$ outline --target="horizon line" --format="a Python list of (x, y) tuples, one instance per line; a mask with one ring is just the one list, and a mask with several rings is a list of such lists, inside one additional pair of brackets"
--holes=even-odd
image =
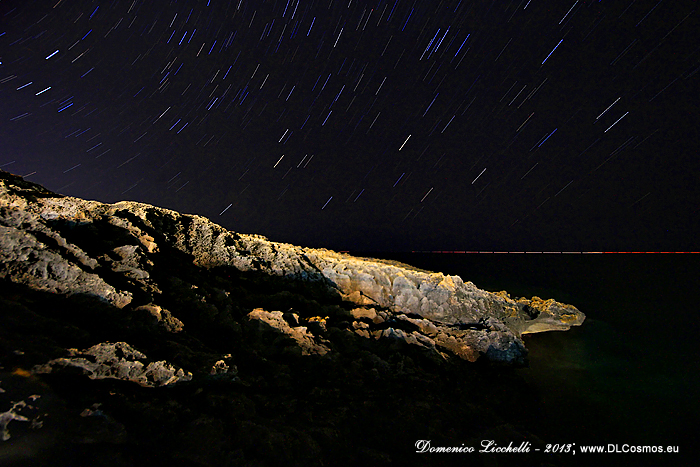
[(478, 251), (456, 250), (438, 250), (428, 251), (412, 250), (411, 253), (449, 254), (700, 254), (700, 251)]

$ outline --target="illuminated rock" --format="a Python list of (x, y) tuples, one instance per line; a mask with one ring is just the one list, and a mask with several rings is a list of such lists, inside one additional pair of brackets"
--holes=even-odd
[[(182, 281), (166, 264), (174, 253), (180, 254), (188, 266), (203, 272), (235, 270), (257, 288), (261, 281), (281, 281), (301, 295), (318, 303), (338, 300), (357, 310), (343, 316), (332, 316), (319, 332), (347, 319), (366, 321), (367, 327), (354, 327), (361, 336), (377, 336), (423, 346), (424, 340), (410, 338), (412, 331), (434, 340), (435, 335), (445, 335), (427, 347), (472, 361), (482, 356), (493, 361), (523, 363), (526, 353), (521, 336), (526, 333), (568, 329), (582, 323), (585, 316), (573, 306), (538, 298), (513, 300), (506, 292), (493, 293), (482, 290), (458, 277), (419, 270), (407, 265), (351, 256), (323, 249), (313, 249), (269, 241), (261, 236), (231, 232), (201, 216), (189, 215), (136, 202), (102, 203), (57, 195), (39, 186), (3, 172), (0, 182), (0, 225), (3, 240), (0, 244), (0, 276), (33, 289), (65, 295), (82, 295), (99, 298), (112, 305), (153, 319), (170, 332), (179, 332), (192, 319), (216, 326), (224, 322), (233, 328), (239, 326), (229, 310), (220, 310), (221, 303), (234, 303), (226, 286), (214, 292), (219, 299), (198, 295), (197, 287)], [(280, 327), (282, 322), (270, 314), (287, 310), (263, 307), (267, 315), (252, 316), (260, 322), (279, 323), (278, 330), (296, 341), (304, 354), (325, 354), (304, 327)], [(161, 302), (166, 288), (177, 289), (175, 302), (188, 302), (184, 317)], [(414, 327), (406, 333), (388, 331), (389, 325), (375, 322), (376, 310), (383, 310), (385, 318), (379, 320), (399, 321)], [(405, 317), (422, 320), (412, 324)]]

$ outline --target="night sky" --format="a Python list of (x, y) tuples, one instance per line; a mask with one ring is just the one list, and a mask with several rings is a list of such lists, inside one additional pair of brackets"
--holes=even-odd
[(470, 250), (625, 251), (696, 250), (700, 195), (698, 123), (700, 80), (699, 14), (696, 2), (661, 0), (588, 1), (240, 0), (160, 1), (132, 0), (0, 1), (0, 167), (63, 194), (108, 202), (134, 200), (207, 217), (233, 231), (263, 234), (275, 241), (353, 251)]

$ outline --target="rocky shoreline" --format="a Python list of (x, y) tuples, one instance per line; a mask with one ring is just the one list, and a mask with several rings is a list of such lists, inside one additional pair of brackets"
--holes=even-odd
[[(133, 202), (107, 204), (63, 196), (0, 170), (0, 388), (2, 440), (0, 458), (17, 465), (70, 464), (92, 459), (92, 465), (140, 465), (167, 461), (171, 465), (315, 465), (398, 464), (445, 465), (442, 459), (416, 456), (414, 444), (419, 438), (453, 446), (494, 438), (518, 443), (537, 439), (528, 427), (537, 416), (537, 399), (511, 369), (528, 363), (522, 336), (526, 333), (569, 329), (586, 319), (576, 307), (538, 298), (511, 298), (506, 292), (490, 293), (460, 278), (386, 262), (269, 241), (262, 236), (233, 233), (204, 218)], [(532, 458), (510, 455), (496, 459), (472, 459), (485, 465), (531, 465)]]

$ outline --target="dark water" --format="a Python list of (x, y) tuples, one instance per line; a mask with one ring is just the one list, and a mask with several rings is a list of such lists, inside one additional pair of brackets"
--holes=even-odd
[(538, 433), (542, 433), (546, 442), (647, 445), (658, 446), (678, 445), (683, 456), (638, 457), (639, 462), (645, 459), (677, 465), (688, 455), (700, 460), (700, 451), (696, 448), (700, 429), (700, 310), (697, 299), (700, 282), (700, 254), (619, 254), (577, 255), (545, 254), (438, 254), (420, 253), (381, 255), (375, 254), (365, 255), (397, 260), (421, 268), (460, 276), (489, 291), (507, 290), (513, 297), (534, 295), (573, 304), (588, 316), (583, 326), (564, 332), (553, 332), (524, 336), (530, 355), (530, 367), (519, 371), (529, 384), (537, 388), (545, 407)]

